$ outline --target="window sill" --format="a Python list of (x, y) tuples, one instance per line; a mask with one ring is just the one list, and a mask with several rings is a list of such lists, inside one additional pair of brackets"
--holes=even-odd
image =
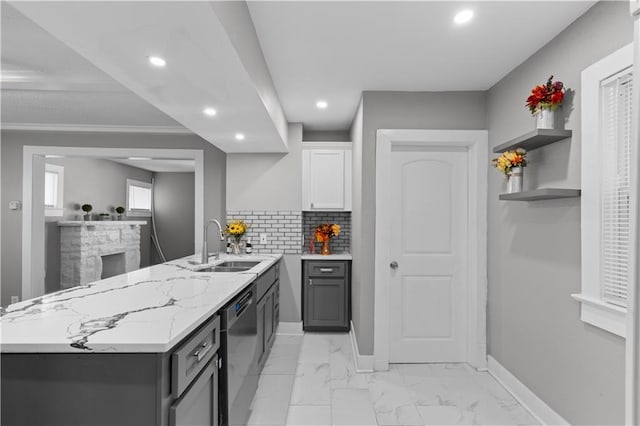
[(571, 294), (573, 298), (581, 303), (581, 319), (582, 321), (610, 332), (624, 338), (626, 337), (626, 309), (605, 303), (600, 300), (584, 294)]
[(64, 215), (64, 209), (62, 208), (45, 208), (45, 217), (63, 217)]
[(127, 211), (126, 213), (127, 217), (151, 217), (151, 212), (149, 211)]

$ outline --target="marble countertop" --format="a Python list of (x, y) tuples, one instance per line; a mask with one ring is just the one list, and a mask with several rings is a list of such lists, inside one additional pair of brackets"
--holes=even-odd
[(331, 255), (311, 254), (302, 254), (302, 260), (329, 260), (327, 261), (334, 260), (352, 260), (352, 255), (348, 253), (336, 253)]
[(203, 266), (198, 264), (199, 254), (65, 290), (10, 305), (0, 318), (0, 350), (4, 353), (48, 353), (151, 352), (158, 353), (168, 351), (193, 331), (203, 322), (218, 311), (257, 277), (280, 259), (282, 254), (256, 254), (240, 256), (222, 255), (220, 260), (210, 259), (210, 266), (229, 260), (256, 260), (261, 262), (246, 272), (234, 273), (217, 272), (211, 273), (193, 271)]

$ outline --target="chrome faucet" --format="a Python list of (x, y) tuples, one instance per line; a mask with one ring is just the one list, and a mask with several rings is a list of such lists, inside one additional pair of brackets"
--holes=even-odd
[(204, 231), (202, 248), (201, 257), (201, 263), (204, 264), (208, 263), (208, 249), (207, 240), (208, 228), (209, 224), (213, 222), (217, 225), (220, 241), (224, 241), (224, 236), (223, 232), (222, 227), (219, 221), (215, 219), (209, 219), (209, 221), (205, 224)]

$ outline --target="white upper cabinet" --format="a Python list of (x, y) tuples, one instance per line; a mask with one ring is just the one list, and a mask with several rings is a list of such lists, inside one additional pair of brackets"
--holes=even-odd
[(302, 168), (302, 211), (316, 210), (335, 211), (351, 211), (352, 185), (352, 158), (351, 143), (320, 142), (322, 143), (304, 143), (302, 154), (303, 163)]

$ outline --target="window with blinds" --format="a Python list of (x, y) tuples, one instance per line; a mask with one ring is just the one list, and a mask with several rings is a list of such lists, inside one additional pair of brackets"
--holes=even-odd
[(632, 117), (631, 113), (632, 99), (632, 76), (631, 69), (626, 69), (605, 80), (601, 84), (601, 194), (601, 269), (601, 299), (605, 302), (626, 308), (627, 297), (630, 225), (630, 157)]

